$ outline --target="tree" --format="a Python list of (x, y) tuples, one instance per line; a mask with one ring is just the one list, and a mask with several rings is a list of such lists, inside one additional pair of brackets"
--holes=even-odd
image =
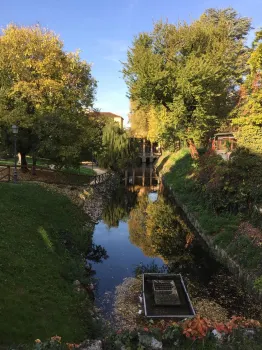
[(262, 31), (256, 32), (256, 37), (253, 44), (253, 51), (248, 62), (250, 69), (250, 73), (239, 91), (239, 102), (233, 114), (234, 117), (232, 121), (233, 125), (237, 125), (239, 129), (237, 133), (238, 145), (246, 147), (253, 152), (256, 153), (262, 154), (262, 77), (261, 73), (262, 65)]
[(130, 100), (130, 110), (129, 119), (131, 126), (131, 132), (133, 136), (141, 138), (146, 138), (148, 134), (148, 122), (149, 124), (148, 115), (148, 108), (144, 107), (141, 108), (136, 101), (134, 101)]
[(102, 152), (98, 155), (99, 164), (105, 168), (109, 168), (113, 170), (117, 170), (122, 169), (133, 163), (135, 160), (138, 150), (136, 143), (125, 130), (119, 127), (118, 123), (113, 122), (109, 121), (105, 126), (103, 130), (103, 135), (102, 139), (103, 147)]
[(239, 17), (233, 9), (219, 10), (206, 10), (201, 18), (189, 25), (185, 23), (180, 23), (176, 25), (160, 22), (156, 23), (151, 33), (143, 33), (134, 39), (133, 46), (128, 52), (127, 61), (124, 65), (123, 72), (128, 87), (131, 100), (139, 101), (139, 106), (159, 108), (165, 108), (166, 112), (162, 117), (165, 121), (162, 125), (161, 133), (167, 139), (172, 139), (175, 135), (181, 139), (186, 140), (191, 150), (192, 156), (197, 156), (195, 142), (200, 143), (206, 142), (209, 138), (225, 119), (235, 104), (237, 92), (236, 88), (247, 68), (242, 64), (248, 52), (244, 45), (244, 39), (250, 27), (250, 19)]
[[(39, 26), (21, 27), (11, 24), (5, 29), (0, 37), (0, 124), (7, 134), (12, 124), (19, 124), (20, 129), (18, 137), (18, 150), (22, 157), (22, 165), (26, 166), (26, 154), (31, 153), (35, 154), (42, 153), (46, 150), (50, 151), (50, 141), (57, 151), (62, 144), (62, 153), (70, 153), (74, 155), (79, 152), (79, 144), (78, 133), (85, 109), (92, 107), (95, 93), (96, 83), (91, 74), (91, 65), (80, 59), (79, 53), (68, 53), (63, 50), (63, 43), (54, 33)], [(66, 144), (61, 143), (64, 135), (66, 140), (71, 142), (65, 152)], [(73, 150), (75, 143), (77, 147)]]

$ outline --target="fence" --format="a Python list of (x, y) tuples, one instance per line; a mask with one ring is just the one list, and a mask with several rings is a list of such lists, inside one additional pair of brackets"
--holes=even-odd
[[(28, 166), (28, 171), (25, 172), (21, 171), (21, 166), (17, 166), (18, 174), (18, 181), (24, 181), (28, 182), (33, 181), (43, 182), (53, 184), (86, 186), (88, 185), (95, 186), (107, 180), (111, 175), (109, 172), (99, 175), (95, 175), (77, 174), (59, 170), (55, 170), (43, 167), (35, 167), (35, 171), (36, 175), (33, 175), (31, 166)], [(3, 169), (0, 167), (0, 181), (4, 181), (1, 178), (7, 178), (6, 182), (11, 180), (10, 179), (13, 173), (14, 166), (2, 164)], [(4, 169), (7, 173), (2, 177), (1, 172), (4, 172)]]
[(8, 166), (2, 167), (0, 167), (0, 182), (9, 182), (11, 177), (11, 170), (9, 164)]

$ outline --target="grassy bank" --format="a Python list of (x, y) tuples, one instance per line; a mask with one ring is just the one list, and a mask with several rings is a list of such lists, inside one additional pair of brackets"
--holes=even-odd
[(262, 250), (261, 246), (255, 245), (249, 237), (243, 234), (237, 234), (241, 222), (249, 219), (239, 214), (234, 215), (227, 212), (217, 214), (207, 203), (199, 188), (197, 189), (195, 177), (194, 176), (197, 165), (191, 158), (188, 150), (183, 149), (176, 153), (164, 153), (157, 163), (158, 168), (165, 177), (166, 182), (174, 191), (181, 202), (186, 205), (192, 214), (196, 217), (206, 234), (213, 236), (214, 242), (219, 246), (227, 251), (234, 260), (240, 264), (243, 268), (248, 269), (250, 273), (258, 276), (262, 275)]
[[(71, 167), (67, 168), (63, 168), (61, 171), (68, 173), (74, 174), (85, 175), (93, 176), (97, 174), (96, 173), (93, 169), (85, 167), (85, 166), (82, 165), (78, 167), (80, 168), (73, 168)], [(39, 167), (48, 168), (50, 165), (51, 164), (49, 160), (47, 159), (38, 159), (36, 164), (38, 168)], [(14, 164), (14, 159), (12, 158), (8, 158), (8, 159), (0, 160), (0, 165), (9, 165), (13, 166)], [(27, 157), (27, 161), (29, 168), (32, 164), (32, 159), (31, 157)]]
[(21, 184), (15, 185), (2, 183), (0, 187), (0, 278), (1, 282), (0, 295), (0, 344), (4, 345), (30, 342), (37, 338), (45, 339), (56, 334), (63, 336), (65, 341), (80, 341), (92, 335), (93, 327), (88, 314), (91, 305), (86, 296), (75, 292), (73, 288), (73, 281), (83, 273), (83, 260), (81, 256), (90, 246), (92, 238), (91, 229), (84, 228), (87, 218), (68, 198), (34, 184)]

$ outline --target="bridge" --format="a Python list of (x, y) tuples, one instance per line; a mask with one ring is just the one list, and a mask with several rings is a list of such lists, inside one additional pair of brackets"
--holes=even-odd
[(140, 140), (141, 144), (140, 145), (140, 149), (139, 156), (141, 159), (142, 163), (153, 163), (155, 159), (159, 158), (161, 155), (162, 154), (160, 146), (155, 142), (151, 142), (145, 138), (141, 139)]
[(152, 166), (147, 166), (144, 162), (142, 166), (138, 168), (126, 169), (124, 173), (124, 182), (126, 186), (141, 187), (147, 187), (155, 190), (159, 187), (160, 179), (155, 170)]

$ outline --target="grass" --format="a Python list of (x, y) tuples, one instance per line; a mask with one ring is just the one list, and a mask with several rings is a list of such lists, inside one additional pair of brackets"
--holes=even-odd
[(90, 306), (89, 300), (73, 290), (73, 280), (78, 278), (78, 273), (82, 273), (82, 265), (81, 253), (91, 245), (92, 235), (89, 229), (84, 228), (87, 218), (68, 198), (56, 193), (47, 190), (35, 184), (2, 184), (0, 186), (0, 279), (1, 283), (0, 294), (0, 344), (5, 345), (25, 343), (30, 343), (37, 338), (44, 339), (57, 334), (63, 337), (65, 341), (76, 342), (92, 335), (93, 326), (88, 313)]
[[(70, 168), (72, 167), (67, 168), (63, 168), (62, 171), (67, 173), (83, 175), (87, 175), (92, 176), (96, 175), (96, 172), (92, 169), (84, 167), (86, 166), (81, 166), (78, 168)], [(40, 159), (42, 158), (38, 159), (37, 160), (37, 166), (40, 167), (49, 167), (50, 163), (50, 160), (46, 159)], [(5, 160), (0, 160), (0, 165), (4, 164), (5, 165), (14, 165), (14, 160), (13, 158), (9, 158)], [(28, 156), (27, 159), (27, 161), (28, 165), (32, 165), (32, 158)]]
[(241, 220), (239, 216), (227, 213), (216, 215), (211, 208), (207, 206), (205, 200), (201, 197), (201, 193), (195, 190), (194, 180), (193, 176), (194, 162), (191, 158), (188, 150), (183, 149), (176, 153), (164, 153), (158, 161), (157, 165), (165, 177), (166, 182), (175, 192), (179, 200), (186, 205), (198, 220), (203, 230), (209, 235), (213, 236), (215, 244), (226, 250), (242, 267), (249, 269), (256, 273), (261, 267), (262, 255), (262, 251), (261, 247), (255, 247), (247, 236), (242, 236), (236, 237), (236, 232)]
[(82, 167), (81, 165), (79, 169), (71, 168), (65, 168), (61, 170), (64, 172), (73, 174), (86, 175), (92, 176), (96, 175), (96, 173), (93, 169), (87, 168), (83, 166)]

